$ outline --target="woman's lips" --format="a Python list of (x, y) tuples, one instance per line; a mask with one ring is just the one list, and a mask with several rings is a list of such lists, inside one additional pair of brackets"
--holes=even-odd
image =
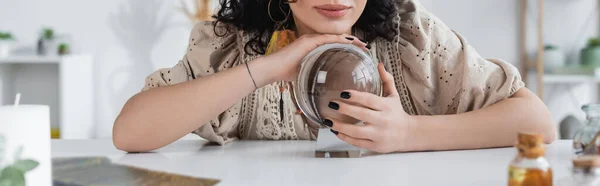
[(317, 12), (326, 17), (333, 18), (340, 18), (345, 16), (350, 8), (349, 6), (341, 5), (327, 4), (329, 5), (323, 5), (317, 6), (315, 7), (317, 11)]

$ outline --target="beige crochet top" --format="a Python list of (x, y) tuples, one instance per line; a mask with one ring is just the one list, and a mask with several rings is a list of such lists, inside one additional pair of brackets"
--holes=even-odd
[[(483, 59), (476, 51), (461, 35), (450, 29), (439, 19), (428, 12), (415, 0), (397, 0), (398, 14), (394, 19), (398, 34), (393, 41), (379, 39), (371, 43), (371, 54), (373, 58), (384, 63), (386, 68), (394, 76), (403, 107), (409, 115), (438, 115), (462, 113), (486, 107), (509, 97), (524, 86), (518, 70), (507, 62), (499, 60)], [(255, 91), (206, 124), (193, 132), (210, 141), (222, 144), (238, 139), (255, 140), (316, 140), (316, 127), (307, 123), (302, 115), (298, 113), (289, 91), (280, 94), (279, 87), (283, 82), (276, 82)], [(214, 32), (224, 33), (224, 28), (229, 25), (220, 24), (215, 28), (212, 22), (203, 22), (194, 27), (190, 37), (187, 54), (172, 68), (160, 69), (147, 78), (143, 91), (156, 87), (167, 86), (204, 77), (248, 62), (261, 56), (244, 53), (244, 45), (250, 38), (248, 34), (242, 31), (230, 32), (223, 37), (218, 37)], [(279, 99), (284, 101), (284, 108), (280, 108)], [(283, 109), (283, 119), (279, 114)]]

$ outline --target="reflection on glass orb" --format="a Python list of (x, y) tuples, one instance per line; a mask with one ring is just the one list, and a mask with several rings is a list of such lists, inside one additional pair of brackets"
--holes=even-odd
[(340, 114), (336, 111), (328, 107), (329, 102), (333, 100), (340, 100), (340, 94), (345, 90), (354, 90), (371, 93), (376, 95), (381, 96), (382, 92), (382, 88), (380, 76), (377, 69), (377, 65), (368, 54), (361, 49), (353, 45), (347, 44), (329, 44), (317, 48), (307, 55), (303, 60), (299, 75), (293, 86), (295, 100), (298, 106), (310, 121), (323, 126), (322, 119), (333, 119), (348, 123), (355, 124), (361, 123), (359, 120), (345, 115)]

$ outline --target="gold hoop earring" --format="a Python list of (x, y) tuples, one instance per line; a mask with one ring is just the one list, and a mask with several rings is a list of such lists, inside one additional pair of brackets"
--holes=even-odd
[(279, 0), (279, 8), (281, 12), (285, 15), (285, 19), (281, 21), (278, 21), (274, 19), (271, 13), (271, 5), (273, 0), (269, 0), (268, 7), (268, 14), (271, 20), (275, 23), (275, 27), (272, 34), (266, 49), (265, 54), (266, 55), (273, 53), (286, 46), (295, 40), (296, 40), (296, 36), (294, 31), (287, 29), (285, 24), (287, 23), (289, 18), (291, 14), (291, 7), (286, 14), (283, 8), (282, 4), (287, 4), (297, 2), (297, 0)]
[(269, 0), (268, 6), (267, 8), (269, 17), (275, 24), (276, 31), (277, 30), (284, 26), (285, 26), (285, 22), (286, 24), (291, 14), (291, 9), (292, 8), (288, 9), (287, 14), (283, 9), (282, 4), (286, 4), (293, 3), (297, 2), (297, 0), (279, 0), (279, 4), (278, 6), (280, 10), (285, 16), (285, 17), (283, 20), (279, 21), (275, 20), (272, 15), (271, 10), (271, 5), (273, 0)]

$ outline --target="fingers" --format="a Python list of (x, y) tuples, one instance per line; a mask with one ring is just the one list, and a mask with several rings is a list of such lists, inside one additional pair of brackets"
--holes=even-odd
[(351, 37), (354, 38), (353, 44), (354, 44), (359, 47), (366, 47), (367, 45), (367, 43), (365, 43), (355, 36), (351, 35), (344, 34), (343, 36), (347, 37)]
[(364, 149), (371, 149), (375, 146), (375, 142), (369, 140), (354, 138), (344, 134), (345, 133), (338, 133), (337, 136), (340, 139), (356, 147)]
[(311, 35), (305, 36), (308, 38), (312, 40), (314, 40), (314, 48), (327, 44), (339, 43), (344, 44), (352, 44), (368, 52), (368, 49), (366, 48), (367, 44), (364, 43), (354, 36), (344, 34), (342, 35), (321, 34), (317, 34), (319, 35)]
[(378, 66), (379, 73), (381, 77), (383, 84), (384, 97), (394, 97), (398, 96), (398, 94), (394, 80), (394, 79), (393, 75), (386, 71), (384, 66), (381, 62)]
[(331, 124), (331, 129), (349, 136), (355, 138), (372, 140), (370, 139), (377, 134), (375, 132), (373, 127), (369, 126), (350, 124), (333, 119), (326, 119), (325, 122)]
[(348, 35), (344, 34), (345, 37), (350, 37), (354, 38), (354, 40), (352, 44), (353, 44), (358, 47), (362, 49), (364, 49), (362, 50), (368, 53), (370, 48), (368, 48), (367, 43), (365, 43), (358, 38), (354, 36), (350, 35)]
[(386, 109), (385, 99), (371, 93), (363, 92), (352, 90), (347, 90), (343, 92), (342, 92), (340, 96), (344, 101), (353, 104), (357, 105), (356, 104), (364, 106), (369, 108), (373, 110), (380, 111)]
[(349, 104), (344, 102), (338, 101), (332, 101), (329, 105), (330, 108), (336, 110), (340, 113), (368, 123), (382, 123), (379, 112), (361, 106), (357, 106)]
[(322, 35), (318, 35), (315, 37), (314, 38), (317, 45), (320, 46), (325, 44), (336, 43), (351, 44), (353, 43), (355, 39), (351, 37), (346, 37), (342, 35), (330, 35), (324, 34)]

